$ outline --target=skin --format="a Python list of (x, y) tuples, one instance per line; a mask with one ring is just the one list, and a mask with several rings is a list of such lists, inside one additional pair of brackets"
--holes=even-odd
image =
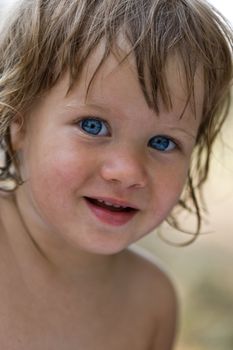
[[(23, 127), (17, 117), (11, 126), (12, 145), (20, 160), (20, 171), (25, 182), (12, 196), (0, 198), (1, 228), (0, 247), (2, 284), (0, 290), (1, 309), (0, 332), (0, 344), (5, 349), (70, 349), (96, 350), (101, 349), (167, 350), (172, 348), (176, 324), (176, 296), (170, 280), (155, 262), (150, 261), (127, 247), (153, 230), (165, 219), (178, 200), (186, 179), (190, 158), (201, 119), (202, 99), (203, 93), (201, 79), (196, 77), (196, 117), (191, 106), (186, 109), (183, 118), (179, 118), (185, 105), (185, 89), (178, 61), (173, 59), (168, 65), (167, 72), (172, 96), (173, 108), (169, 112), (161, 103), (159, 116), (147, 105), (137, 79), (133, 60), (129, 59), (120, 66), (116, 56), (110, 56), (99, 71), (87, 96), (87, 86), (99, 61), (101, 52), (97, 50), (89, 59), (79, 81), (67, 95), (69, 76), (66, 72), (58, 83), (42, 98), (35, 103), (26, 117)], [(124, 200), (139, 209), (133, 218), (123, 225), (116, 226), (102, 222), (90, 211), (83, 197), (107, 197)], [(88, 117), (97, 117), (104, 120), (107, 132), (101, 136), (88, 135), (80, 126), (80, 121)], [(178, 146), (163, 152), (148, 146), (149, 140), (159, 135), (165, 135), (173, 140)]]

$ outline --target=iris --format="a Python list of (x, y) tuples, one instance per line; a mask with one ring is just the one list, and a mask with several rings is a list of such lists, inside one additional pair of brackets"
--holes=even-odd
[(98, 119), (90, 118), (89, 118), (82, 120), (80, 123), (80, 127), (87, 133), (94, 135), (99, 135), (100, 131), (102, 130), (104, 125), (103, 121), (102, 121)]
[(156, 136), (149, 140), (148, 146), (157, 150), (160, 151), (164, 152), (165, 151), (169, 151), (173, 150), (176, 146), (176, 144), (170, 139), (168, 137), (159, 135), (160, 136)]

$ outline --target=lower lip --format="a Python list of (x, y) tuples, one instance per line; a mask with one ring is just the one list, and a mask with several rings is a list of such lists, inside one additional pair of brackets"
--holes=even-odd
[(125, 224), (131, 220), (137, 212), (138, 211), (126, 212), (114, 212), (104, 208), (96, 206), (87, 200), (85, 200), (87, 204), (87, 205), (95, 216), (102, 222), (113, 226), (120, 226)]

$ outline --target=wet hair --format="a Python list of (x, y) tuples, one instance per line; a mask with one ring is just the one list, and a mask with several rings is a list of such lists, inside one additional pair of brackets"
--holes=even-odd
[[(5, 163), (0, 169), (0, 183), (5, 184), (6, 179), (14, 179), (18, 185), (21, 181), (17, 166), (17, 158), (12, 150), (10, 139), (9, 126), (16, 115), (24, 116), (37, 97), (41, 96), (54, 86), (65, 71), (70, 70), (70, 88), (78, 79), (86, 62), (90, 55), (100, 43), (104, 43), (104, 52), (97, 71), (108, 56), (116, 49), (120, 36), (126, 39), (128, 49), (123, 60), (133, 54), (142, 91), (149, 106), (159, 113), (159, 96), (168, 110), (172, 108), (171, 94), (169, 90), (166, 69), (169, 58), (176, 55), (181, 63), (184, 71), (188, 104), (194, 95), (194, 78), (199, 66), (203, 69), (204, 96), (202, 121), (198, 131), (192, 164), (188, 176), (186, 190), (178, 203), (181, 207), (195, 212), (197, 219), (196, 237), (201, 230), (201, 211), (199, 191), (208, 176), (212, 147), (226, 117), (229, 108), (232, 73), (232, 31), (225, 19), (207, 1), (197, 0), (20, 0), (15, 3), (1, 28), (0, 43), (0, 136), (2, 147), (5, 152)], [(169, 220), (175, 227), (180, 228), (178, 223), (172, 215)], [(11, 171), (13, 163), (16, 170)]]

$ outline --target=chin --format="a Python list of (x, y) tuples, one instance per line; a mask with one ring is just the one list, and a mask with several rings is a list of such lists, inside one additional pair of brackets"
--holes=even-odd
[(111, 255), (119, 253), (126, 249), (133, 242), (118, 241), (112, 242), (108, 240), (109, 241), (101, 241), (103, 242), (98, 241), (86, 242), (86, 244), (78, 245), (80, 246), (76, 249), (80, 249), (80, 248), (88, 253), (99, 255)]
[(91, 247), (87, 250), (91, 253), (99, 255), (112, 255), (117, 254), (121, 252), (126, 249), (129, 245), (130, 244), (126, 245), (112, 245), (102, 244), (104, 245), (94, 246)]

